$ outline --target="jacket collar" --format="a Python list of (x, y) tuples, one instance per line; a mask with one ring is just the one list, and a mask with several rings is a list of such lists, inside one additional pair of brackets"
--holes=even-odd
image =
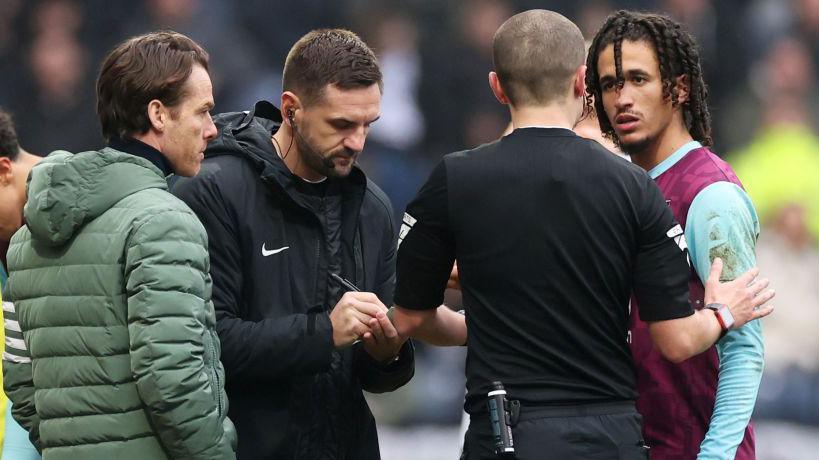
[(0, 264), (2, 264), (2, 267), (0, 267), (0, 270), (6, 269), (7, 265), (7, 252), (9, 248), (9, 242), (4, 241), (0, 239)]
[[(231, 151), (244, 153), (259, 169), (261, 178), (300, 206), (311, 210), (298, 189), (301, 185), (302, 179), (292, 173), (276, 152), (270, 137), (281, 127), (283, 120), (279, 109), (267, 101), (258, 101), (251, 110), (243, 113), (242, 116), (226, 122), (224, 128), (219, 130), (224, 138), (220, 141), (229, 144), (227, 149), (219, 149), (218, 139), (212, 143), (214, 150), (221, 150), (222, 154)], [(345, 216), (349, 206), (360, 206), (367, 184), (366, 174), (355, 164), (349, 176), (339, 181), (343, 197)], [(356, 197), (353, 204), (349, 202), (352, 197)], [(217, 125), (222, 120), (217, 116)]]
[(127, 137), (123, 138), (111, 138), (108, 145), (112, 149), (146, 159), (159, 169), (163, 174), (166, 177), (174, 173), (172, 166), (165, 156), (157, 149), (132, 137)]

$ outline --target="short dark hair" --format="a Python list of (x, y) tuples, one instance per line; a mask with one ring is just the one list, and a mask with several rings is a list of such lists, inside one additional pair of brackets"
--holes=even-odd
[(564, 95), (571, 85), (571, 77), (584, 62), (585, 46), (582, 34), (576, 25), (560, 14), (546, 10), (529, 10), (513, 16), (503, 23), (495, 34), (493, 42), (493, 54), (494, 68), (503, 89), (513, 106), (523, 106), (547, 104)]
[(18, 138), (11, 115), (0, 107), (0, 157), (7, 157), (13, 161), (17, 158), (20, 148)]
[(376, 56), (366, 43), (357, 35), (349, 30), (339, 29), (319, 29), (307, 33), (294, 44), (286, 58), (283, 74), (283, 91), (293, 91), (306, 105), (321, 100), (326, 85), (334, 85), (341, 89), (348, 89), (368, 87), (378, 83), (379, 90), (383, 90), (382, 75)]
[(602, 132), (607, 137), (619, 145), (619, 140), (605, 112), (602, 101), (602, 91), (597, 67), (600, 53), (609, 45), (613, 45), (617, 83), (622, 85), (624, 81), (622, 70), (622, 41), (644, 41), (654, 49), (657, 56), (663, 88), (663, 97), (674, 105), (678, 105), (678, 91), (676, 85), (676, 78), (682, 76), (687, 77), (688, 91), (688, 98), (683, 104), (684, 121), (689, 132), (693, 138), (706, 146), (712, 146), (711, 129), (711, 117), (707, 104), (708, 91), (703, 76), (698, 48), (693, 38), (680, 24), (668, 17), (657, 14), (633, 12), (621, 10), (609, 16), (592, 41), (588, 54), (586, 84), (589, 99), (593, 99)]
[(159, 31), (131, 38), (120, 44), (105, 57), (97, 81), (97, 110), (102, 127), (103, 136), (108, 139), (146, 133), (151, 127), (146, 108), (151, 100), (157, 99), (169, 107), (174, 107), (184, 96), (183, 86), (196, 63), (208, 71), (209, 56), (203, 48), (185, 35), (172, 31)]

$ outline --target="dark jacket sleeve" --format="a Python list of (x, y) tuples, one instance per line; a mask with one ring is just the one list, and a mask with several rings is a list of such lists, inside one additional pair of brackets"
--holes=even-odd
[(237, 207), (222, 194), (219, 180), (212, 175), (200, 173), (198, 177), (177, 181), (172, 192), (181, 199), (196, 213), (208, 233), (213, 290), (212, 297), (216, 313), (217, 329), (222, 349), (222, 360), (228, 378), (245, 378), (275, 380), (318, 373), (328, 367), (333, 349), (331, 324), (328, 313), (290, 314), (254, 321), (245, 319), (243, 304), (244, 273), (239, 236), (240, 219)]
[[(356, 365), (358, 377), (363, 389), (372, 393), (380, 393), (393, 391), (410, 381), (414, 374), (414, 347), (411, 340), (407, 340), (399, 353), (398, 360), (388, 365), (382, 364), (376, 361), (361, 347), (357, 348)], [(397, 242), (392, 217), (392, 207), (384, 196), (383, 201), (386, 215), (380, 252), (382, 256), (378, 272), (380, 276), (373, 291), (385, 305), (392, 307), (395, 284), (395, 270)]]

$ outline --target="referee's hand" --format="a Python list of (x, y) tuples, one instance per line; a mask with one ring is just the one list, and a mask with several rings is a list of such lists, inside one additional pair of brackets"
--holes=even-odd
[(776, 295), (773, 289), (767, 289), (769, 285), (769, 279), (758, 279), (759, 269), (755, 267), (744, 273), (732, 281), (721, 283), (720, 278), (724, 262), (719, 258), (715, 258), (712, 264), (711, 270), (705, 286), (706, 290), (704, 300), (706, 305), (713, 303), (720, 303), (728, 306), (734, 319), (733, 329), (739, 328), (748, 322), (767, 316), (773, 311), (774, 307), (770, 305), (764, 305)]
[(461, 287), (458, 270), (457, 261), (454, 264), (447, 283), (447, 288), (452, 289), (461, 290)]
[(400, 336), (385, 312), (379, 312), (376, 317), (370, 318), (369, 325), (371, 332), (365, 333), (362, 337), (363, 344), (365, 351), (371, 355), (374, 359), (385, 364), (389, 364), (396, 359), (406, 339)]

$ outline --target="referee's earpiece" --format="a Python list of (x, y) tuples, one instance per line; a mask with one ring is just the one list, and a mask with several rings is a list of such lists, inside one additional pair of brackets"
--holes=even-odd
[(293, 125), (294, 127), (294, 111), (293, 109), (289, 109), (288, 112), (288, 119), (292, 127)]

